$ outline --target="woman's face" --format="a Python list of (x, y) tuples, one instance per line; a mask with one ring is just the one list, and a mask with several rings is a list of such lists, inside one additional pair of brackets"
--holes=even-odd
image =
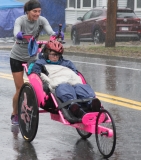
[(29, 20), (32, 21), (36, 21), (39, 17), (41, 13), (41, 8), (36, 8), (30, 11), (28, 11), (27, 15)]
[(57, 62), (59, 59), (59, 54), (53, 51), (50, 51), (49, 55), (48, 56), (49, 60), (53, 62)]

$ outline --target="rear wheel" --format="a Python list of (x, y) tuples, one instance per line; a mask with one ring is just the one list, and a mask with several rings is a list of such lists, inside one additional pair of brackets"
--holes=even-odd
[(83, 130), (76, 128), (77, 131), (80, 136), (84, 139), (90, 138), (89, 137), (93, 134), (88, 132), (87, 132)]
[(20, 130), (22, 135), (25, 140), (26, 141), (31, 142), (35, 137), (37, 132), (38, 126), (39, 115), (38, 106), (36, 95), (32, 86), (28, 83), (24, 83), (20, 91), (18, 103), (18, 112), (19, 124)]
[[(95, 135), (98, 148), (100, 152), (104, 157), (105, 158), (109, 158), (113, 153), (115, 149), (116, 141), (116, 129), (114, 121), (110, 113), (106, 110), (103, 110), (99, 112), (96, 122)], [(99, 128), (99, 126), (102, 126), (102, 128), (107, 128), (105, 129), (107, 130), (103, 129), (105, 130)], [(103, 115), (105, 115), (104, 121), (101, 119), (103, 119)], [(101, 124), (101, 120), (103, 121)], [(110, 131), (108, 130), (109, 128), (110, 130)]]
[(77, 32), (78, 31), (74, 30), (72, 32), (72, 41), (73, 45), (79, 45), (80, 44), (80, 40), (78, 39)]
[(93, 34), (93, 40), (94, 44), (98, 44), (103, 42), (101, 33), (99, 29), (96, 29)]

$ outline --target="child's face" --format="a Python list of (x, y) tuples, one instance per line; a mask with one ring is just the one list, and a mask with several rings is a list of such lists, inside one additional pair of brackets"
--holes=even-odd
[(50, 51), (49, 55), (48, 56), (49, 60), (53, 62), (57, 62), (59, 59), (59, 54), (53, 51)]

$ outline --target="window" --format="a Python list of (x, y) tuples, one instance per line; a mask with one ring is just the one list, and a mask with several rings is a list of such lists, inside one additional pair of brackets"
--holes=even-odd
[(77, 0), (77, 8), (80, 8), (81, 4), (80, 5), (81, 1), (79, 0)]
[(140, 12), (141, 8), (141, 0), (135, 0), (135, 10), (139, 10)]
[(80, 8), (81, 4), (81, 0), (67, 0), (67, 8)]
[(137, 18), (134, 12), (132, 11), (126, 11), (122, 10), (124, 11), (117, 11), (117, 18)]
[(92, 13), (92, 11), (90, 11), (86, 13), (83, 17), (83, 21), (90, 19), (90, 17)]
[(83, 0), (83, 7), (91, 7), (91, 0)]
[(137, 0), (137, 8), (141, 8), (141, 0)]
[(70, 0), (69, 3), (69, 7), (71, 7), (75, 8), (75, 0)]
[(93, 6), (94, 0), (67, 0), (67, 8), (93, 8)]
[(93, 12), (91, 16), (91, 18), (95, 18), (100, 16), (103, 12), (100, 10), (97, 10), (93, 11)]

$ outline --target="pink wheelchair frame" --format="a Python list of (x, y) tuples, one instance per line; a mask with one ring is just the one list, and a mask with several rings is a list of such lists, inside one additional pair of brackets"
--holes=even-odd
[[(65, 125), (71, 126), (75, 128), (80, 136), (85, 139), (90, 137), (93, 134), (95, 134), (97, 145), (99, 150), (102, 155), (106, 158), (110, 157), (113, 153), (115, 149), (116, 141), (116, 130), (115, 125), (113, 119), (111, 115), (107, 110), (103, 109), (99, 112), (93, 112), (87, 113), (83, 116), (82, 121), (81, 123), (76, 123), (72, 124), (67, 121), (64, 117), (61, 111), (62, 110), (58, 110), (58, 114), (56, 114), (50, 113), (50, 115), (51, 119), (62, 123)], [(27, 76), (28, 78), (29, 83), (26, 82), (21, 89), (21, 91), (19, 95), (18, 112), (19, 120), (19, 124), (20, 130), (22, 135), (25, 140), (26, 141), (30, 142), (35, 138), (38, 126), (38, 119), (36, 123), (37, 124), (32, 125), (32, 118), (36, 116), (38, 117), (38, 113), (47, 113), (47, 111), (42, 108), (40, 108), (41, 104), (44, 106), (49, 97), (43, 89), (43, 86), (41, 78), (36, 74), (35, 73), (31, 73), (31, 74)], [(28, 105), (29, 97), (32, 95), (28, 95), (28, 90), (26, 93), (26, 88), (29, 89), (27, 88), (31, 87), (35, 96), (35, 100), (33, 100), (37, 102), (37, 111), (35, 116), (34, 113), (34, 106), (32, 103)], [(54, 104), (57, 110), (58, 104), (56, 99), (52, 92), (50, 95)], [(86, 83), (85, 79), (82, 74), (78, 73), (81, 78), (84, 84)], [(104, 139), (104, 144), (102, 143), (104, 138), (105, 140), (106, 138), (107, 148), (104, 149), (103, 145), (105, 146), (105, 141)], [(36, 43), (40, 44), (44, 44), (48, 41), (39, 41)], [(24, 67), (26, 72), (28, 72), (27, 64), (23, 64)], [(41, 48), (40, 47), (38, 52), (40, 52)], [(106, 149), (110, 147), (110, 149)], [(36, 121), (35, 119), (34, 122)]]

